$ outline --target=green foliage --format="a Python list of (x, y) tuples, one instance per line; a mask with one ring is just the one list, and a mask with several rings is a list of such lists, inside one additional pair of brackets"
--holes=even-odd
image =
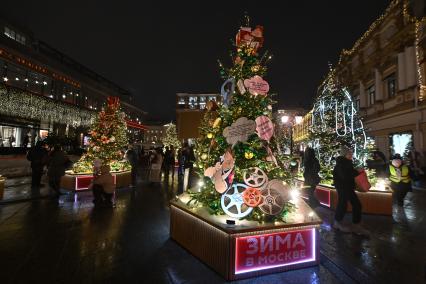
[(167, 125), (167, 126), (165, 135), (162, 141), (164, 147), (167, 147), (174, 146), (175, 151), (181, 147), (181, 143), (178, 138), (177, 136), (176, 125), (172, 123), (171, 123)]
[[(272, 121), (272, 106), (274, 102), (270, 95), (253, 95), (247, 91), (241, 93), (238, 87), (236, 87), (231, 99), (229, 106), (213, 103), (207, 103), (207, 111), (201, 123), (199, 130), (200, 136), (196, 143), (195, 153), (197, 158), (195, 168), (200, 177), (204, 177), (204, 171), (208, 168), (214, 166), (225, 152), (230, 150), (235, 160), (234, 173), (234, 182), (243, 182), (243, 171), (252, 167), (258, 167), (266, 173), (269, 179), (279, 179), (291, 184), (292, 176), (289, 170), (289, 157), (280, 154), (278, 147), (278, 142), (273, 136), (269, 142), (259, 139), (257, 134), (251, 134), (246, 142), (238, 142), (231, 148), (223, 135), (223, 130), (234, 123), (238, 118), (245, 117), (250, 120), (254, 120), (258, 117), (263, 115), (268, 116)], [(256, 75), (262, 76), (266, 75), (266, 63), (270, 58), (267, 53), (260, 57), (253, 49), (246, 46), (237, 47), (237, 52), (231, 53), (234, 65), (226, 69), (220, 62), (220, 74), (223, 79), (234, 78), (235, 82), (250, 78)], [(191, 198), (188, 205), (206, 206), (213, 215), (224, 214), (220, 204), (221, 194), (216, 191), (213, 182), (208, 178), (204, 178), (205, 183), (200, 192), (189, 192)], [(294, 207), (287, 203), (282, 213), (276, 216), (266, 216), (257, 207), (246, 219), (262, 221), (284, 220), (284, 216), (290, 212)], [(276, 158), (277, 164), (272, 161), (268, 161), (268, 147)]]
[(116, 171), (131, 169), (129, 163), (123, 159), (123, 150), (126, 149), (128, 143), (127, 132), (127, 128), (123, 112), (121, 112), (119, 105), (109, 105), (108, 103), (105, 110), (102, 110), (95, 119), (90, 131), (91, 137), (87, 151), (78, 162), (74, 164), (73, 171), (77, 173), (88, 173), (92, 171), (93, 161), (96, 159), (102, 160), (102, 164), (108, 164), (111, 166), (111, 170)]

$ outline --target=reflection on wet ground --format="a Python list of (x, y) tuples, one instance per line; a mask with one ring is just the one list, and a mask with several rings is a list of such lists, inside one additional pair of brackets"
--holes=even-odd
[[(62, 196), (59, 200), (43, 199), (22, 203), (0, 206), (0, 263), (2, 283), (16, 282), (75, 283), (85, 282), (144, 283), (221, 283), (225, 281), (169, 238), (169, 216), (168, 201), (176, 191), (176, 185), (157, 186), (142, 183), (135, 189), (122, 189), (116, 195), (116, 208), (94, 210), (90, 191)], [(286, 272), (240, 281), (235, 283), (373, 283), (381, 282), (398, 283), (421, 283), (425, 282), (426, 248), (426, 191), (417, 190), (408, 195), (405, 207), (394, 211), (393, 217), (364, 215), (364, 225), (371, 233), (371, 238), (364, 238), (349, 234), (336, 233), (331, 227), (334, 212), (324, 208), (315, 208), (316, 212), (323, 218), (324, 222), (320, 229), (321, 239), (321, 264), (316, 267)]]

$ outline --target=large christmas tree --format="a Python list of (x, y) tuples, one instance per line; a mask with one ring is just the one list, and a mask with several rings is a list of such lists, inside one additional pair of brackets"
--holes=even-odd
[(362, 121), (358, 114), (353, 100), (347, 88), (341, 85), (337, 80), (332, 69), (326, 79), (320, 87), (318, 95), (313, 106), (312, 125), (309, 138), (311, 146), (316, 150), (317, 157), (321, 165), (321, 175), (323, 183), (332, 183), (332, 173), (335, 163), (335, 159), (339, 154), (340, 147), (345, 146), (350, 147), (353, 151), (354, 162), (357, 167), (363, 167), (371, 150), (367, 137), (365, 133)]
[(74, 164), (73, 171), (76, 173), (88, 173), (92, 171), (93, 167), (93, 161), (96, 159), (100, 160), (103, 164), (109, 164), (112, 171), (130, 170), (130, 165), (127, 161), (123, 160), (123, 155), (122, 151), (128, 146), (127, 129), (124, 113), (120, 110), (120, 105), (118, 97), (108, 97), (106, 108), (102, 110), (95, 119), (90, 131), (91, 138), (90, 138), (87, 151), (78, 162)]
[(272, 58), (265, 52), (261, 57), (258, 52), (263, 44), (263, 27), (259, 26), (253, 29), (249, 27), (241, 27), (236, 37), (235, 48), (231, 53), (233, 65), (227, 69), (220, 61), (220, 74), (225, 81), (221, 89), (222, 98), (221, 102), (209, 101), (206, 106), (207, 111), (200, 127), (200, 137), (197, 141), (196, 148), (197, 161), (196, 166), (200, 176), (204, 178), (204, 182), (196, 192), (190, 191), (191, 199), (189, 204), (195, 204), (207, 207), (212, 214), (226, 214), (235, 218), (244, 218), (261, 221), (270, 220), (282, 220), (288, 211), (292, 209), (289, 193), (289, 184), (291, 180), (291, 176), (288, 170), (288, 157), (284, 157), (278, 149), (278, 143), (274, 136), (274, 124), (272, 120), (272, 107), (273, 101), (269, 92), (269, 84), (263, 79), (267, 70), (266, 63)]
[(181, 147), (181, 144), (177, 136), (176, 125), (171, 122), (172, 123), (167, 124), (166, 127), (165, 135), (162, 141), (162, 142), (165, 148), (166, 147), (174, 146), (175, 151), (176, 150)]

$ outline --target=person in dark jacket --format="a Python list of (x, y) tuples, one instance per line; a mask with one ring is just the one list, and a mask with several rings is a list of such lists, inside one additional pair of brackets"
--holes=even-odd
[[(355, 178), (359, 173), (354, 167), (352, 162), (353, 156), (352, 150), (343, 145), (340, 152), (341, 156), (337, 157), (335, 166), (333, 172), (334, 185), (338, 194), (338, 202), (335, 214), (335, 220), (333, 227), (343, 232), (352, 232), (361, 235), (368, 235), (368, 232), (364, 228), (360, 226), (362, 211), (361, 204), (355, 192)], [(352, 227), (350, 228), (342, 224), (342, 221), (347, 210), (347, 204), (348, 200), (352, 206)]]
[(48, 171), (47, 173), (49, 181), (50, 186), (57, 196), (61, 195), (60, 190), (60, 185), (61, 177), (64, 176), (66, 167), (70, 162), (69, 158), (66, 155), (62, 150), (62, 147), (59, 145), (55, 145), (49, 155), (48, 160)]
[(137, 182), (137, 170), (139, 162), (138, 159), (138, 155), (135, 150), (133, 146), (134, 145), (129, 145), (125, 155), (131, 166), (131, 185), (128, 186), (131, 187), (135, 187)]
[(48, 155), (47, 150), (43, 147), (43, 143), (39, 140), (34, 147), (30, 149), (26, 157), (31, 163), (32, 175), (32, 180), (31, 184), (32, 188), (39, 188), (41, 185), (41, 178), (43, 174), (43, 169), (46, 164)]
[(313, 207), (318, 207), (319, 203), (315, 196), (315, 189), (318, 184), (321, 180), (319, 174), (320, 169), (320, 165), (318, 160), (315, 156), (315, 152), (313, 148), (308, 147), (305, 151), (303, 160), (304, 170), (303, 177), (304, 175), (304, 183), (308, 188), (309, 204)]

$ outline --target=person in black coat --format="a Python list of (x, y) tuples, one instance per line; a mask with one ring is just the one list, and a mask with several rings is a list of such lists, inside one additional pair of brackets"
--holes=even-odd
[[(338, 202), (335, 214), (335, 220), (333, 227), (343, 232), (353, 232), (360, 235), (368, 235), (368, 232), (360, 226), (362, 211), (362, 206), (355, 192), (355, 177), (359, 175), (359, 172), (354, 168), (352, 158), (353, 160), (353, 155), (352, 150), (344, 146), (343, 145), (340, 152), (341, 156), (337, 157), (335, 166), (333, 172), (334, 185), (338, 194)], [(352, 227), (348, 227), (342, 224), (342, 221), (347, 210), (347, 204), (348, 200), (352, 206)]]
[(316, 187), (321, 180), (319, 174), (320, 169), (320, 165), (318, 160), (315, 155), (315, 152), (313, 148), (308, 147), (305, 151), (303, 160), (304, 172), (303, 174), (304, 178), (304, 183), (308, 188), (309, 204), (313, 207), (318, 207), (319, 203), (315, 196), (315, 191)]
[(32, 175), (32, 180), (31, 184), (32, 188), (39, 188), (41, 185), (41, 178), (43, 174), (43, 169), (47, 162), (48, 153), (46, 149), (43, 147), (43, 143), (39, 140), (34, 147), (29, 150), (26, 157), (31, 163)]

